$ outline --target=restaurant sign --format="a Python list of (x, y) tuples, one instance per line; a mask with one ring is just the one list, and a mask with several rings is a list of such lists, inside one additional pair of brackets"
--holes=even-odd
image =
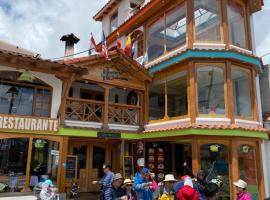
[(51, 132), (58, 132), (59, 127), (59, 123), (58, 119), (30, 117), (15, 116), (9, 115), (0, 115), (0, 129), (10, 130), (31, 131)]

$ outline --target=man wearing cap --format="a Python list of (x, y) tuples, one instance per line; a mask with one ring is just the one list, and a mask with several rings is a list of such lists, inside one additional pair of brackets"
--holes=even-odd
[(150, 200), (152, 199), (153, 191), (151, 187), (152, 186), (152, 182), (149, 181), (150, 171), (149, 169), (144, 167), (141, 171), (140, 174), (140, 176), (137, 175), (135, 178), (134, 185), (134, 189), (136, 193), (138, 200)]
[(51, 180), (49, 179), (47, 179), (42, 185), (42, 189), (40, 193), (40, 199), (43, 200), (53, 200), (56, 196), (57, 189), (56, 188), (52, 188), (54, 187)]
[(240, 179), (238, 181), (233, 183), (236, 187), (238, 192), (237, 191), (237, 195), (236, 200), (252, 200), (250, 193), (246, 191), (247, 187), (247, 183), (244, 181)]
[(173, 187), (176, 181), (178, 181), (173, 177), (175, 176), (171, 174), (167, 174), (165, 177), (164, 181), (162, 182), (164, 182), (164, 186), (160, 186), (158, 190), (157, 189), (158, 196), (158, 200), (174, 200), (175, 194), (174, 187)]
[(106, 189), (111, 186), (111, 184), (113, 180), (113, 176), (114, 176), (113, 172), (111, 172), (111, 166), (108, 164), (103, 164), (103, 170), (104, 174), (103, 178), (99, 181), (94, 181), (91, 183), (96, 184), (100, 184), (102, 187), (100, 198), (102, 200), (104, 199), (104, 194)]
[(127, 199), (126, 193), (124, 189), (122, 188), (123, 182), (123, 178), (121, 174), (120, 173), (116, 173), (113, 178), (113, 181), (111, 185), (105, 191), (104, 196), (104, 200), (118, 200)]

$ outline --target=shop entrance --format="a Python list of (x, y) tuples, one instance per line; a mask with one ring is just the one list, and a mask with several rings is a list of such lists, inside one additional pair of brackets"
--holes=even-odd
[[(120, 154), (118, 146), (121, 143), (118, 141), (114, 141), (110, 142), (103, 140), (90, 140), (84, 139), (84, 141), (79, 141), (82, 139), (71, 139), (69, 143), (69, 154), (72, 155), (77, 156), (77, 176), (76, 174), (77, 181), (80, 186), (80, 192), (96, 192), (100, 190), (100, 185), (92, 185), (92, 181), (100, 180), (103, 176), (103, 172), (102, 167), (104, 163), (108, 163), (112, 165), (112, 171), (119, 171), (120, 161)], [(66, 185), (69, 189), (73, 181), (71, 179), (66, 179)]]

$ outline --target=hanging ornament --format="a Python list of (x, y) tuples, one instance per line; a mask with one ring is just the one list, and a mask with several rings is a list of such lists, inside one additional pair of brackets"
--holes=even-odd
[(32, 83), (35, 78), (29, 71), (30, 70), (25, 70), (18, 78), (17, 80), (21, 81), (30, 82)]

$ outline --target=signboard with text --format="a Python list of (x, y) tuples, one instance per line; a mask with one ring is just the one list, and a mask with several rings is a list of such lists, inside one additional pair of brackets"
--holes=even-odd
[(58, 132), (59, 128), (59, 120), (57, 119), (46, 118), (32, 117), (28, 117), (12, 115), (8, 115), (0, 114), (0, 129), (18, 131), (29, 131), (48, 132)]

